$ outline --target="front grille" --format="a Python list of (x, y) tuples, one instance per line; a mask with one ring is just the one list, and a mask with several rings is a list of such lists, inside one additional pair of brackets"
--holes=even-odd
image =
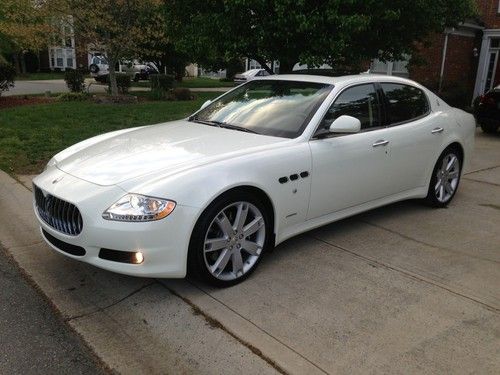
[(34, 189), (35, 202), (37, 211), (42, 220), (55, 229), (63, 233), (70, 235), (78, 235), (82, 231), (83, 223), (81, 215), (77, 207), (72, 204), (49, 194), (44, 194), (42, 190), (35, 185), (33, 185)]

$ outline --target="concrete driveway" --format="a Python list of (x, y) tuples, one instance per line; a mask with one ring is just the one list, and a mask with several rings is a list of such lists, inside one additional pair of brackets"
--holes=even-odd
[(455, 200), (447, 209), (430, 209), (417, 202), (402, 202), (332, 224), (289, 240), (267, 255), (254, 275), (244, 283), (228, 289), (215, 289), (187, 280), (149, 280), (116, 275), (59, 256), (42, 244), (31, 210), (30, 191), (4, 174), (0, 174), (0, 242), (67, 319), (68, 324), (76, 330), (103, 361), (116, 371), (124, 373), (236, 373), (247, 374), (275, 372), (303, 374), (402, 373), (499, 374), (500, 367), (500, 136), (486, 136), (478, 130), (473, 167), (464, 175)]

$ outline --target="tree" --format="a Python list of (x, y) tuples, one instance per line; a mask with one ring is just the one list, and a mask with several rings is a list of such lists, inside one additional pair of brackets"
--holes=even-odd
[(12, 55), (14, 61), (18, 72), (25, 72), (24, 59), (24, 53), (28, 50), (38, 50), (46, 46), (49, 40), (49, 36), (54, 32), (52, 25), (47, 21), (50, 16), (49, 9), (44, 1), (24, 0), (2, 0), (0, 3), (0, 51), (4, 54)]
[(59, 19), (63, 22), (68, 22), (74, 29), (76, 35), (97, 49), (101, 49), (109, 64), (109, 75), (111, 94), (116, 96), (118, 92), (115, 70), (115, 66), (119, 59), (129, 59), (141, 56), (143, 54), (153, 55), (156, 51), (144, 50), (145, 42), (149, 40), (160, 40), (165, 38), (164, 29), (165, 22), (163, 17), (161, 0), (47, 0), (51, 5), (51, 9), (59, 14)]
[(407, 54), (411, 54), (415, 42), (421, 42), (433, 32), (442, 32), (446, 26), (452, 26), (475, 14), (474, 0), (323, 0), (207, 0), (203, 2), (191, 0), (170, 0), (165, 4), (169, 22), (169, 34), (175, 36), (176, 43), (186, 50), (190, 51), (196, 61), (208, 55), (222, 56), (227, 59), (244, 56), (256, 60), (271, 73), (267, 61), (280, 60), (280, 72), (289, 72), (297, 62), (315, 66), (327, 63), (334, 65), (357, 65), (376, 57), (383, 59), (398, 59)]

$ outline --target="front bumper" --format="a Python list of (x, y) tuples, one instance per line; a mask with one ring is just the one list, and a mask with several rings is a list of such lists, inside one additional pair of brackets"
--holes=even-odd
[[(141, 223), (132, 223), (104, 220), (101, 215), (103, 211), (127, 193), (117, 186), (101, 186), (79, 179), (52, 167), (34, 179), (33, 183), (45, 192), (77, 206), (82, 216), (83, 226), (81, 233), (75, 236), (65, 234), (48, 225), (39, 215), (33, 200), (35, 214), (42, 229), (59, 241), (85, 249), (85, 255), (81, 256), (72, 255), (57, 247), (42, 234), (45, 241), (54, 249), (64, 255), (110, 271), (134, 276), (175, 278), (184, 277), (186, 273), (188, 245), (193, 226), (197, 216), (198, 210), (189, 206), (178, 205), (171, 215), (161, 220)], [(141, 251), (144, 256), (144, 261), (140, 264), (125, 263), (103, 259), (99, 257), (99, 253), (102, 248), (120, 251), (134, 252)]]

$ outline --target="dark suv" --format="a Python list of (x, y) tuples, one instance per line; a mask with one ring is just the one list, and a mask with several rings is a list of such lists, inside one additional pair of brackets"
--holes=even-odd
[(485, 133), (495, 133), (500, 126), (500, 86), (497, 87), (478, 97), (474, 102), (474, 115), (477, 121), (480, 125), (482, 129)]

